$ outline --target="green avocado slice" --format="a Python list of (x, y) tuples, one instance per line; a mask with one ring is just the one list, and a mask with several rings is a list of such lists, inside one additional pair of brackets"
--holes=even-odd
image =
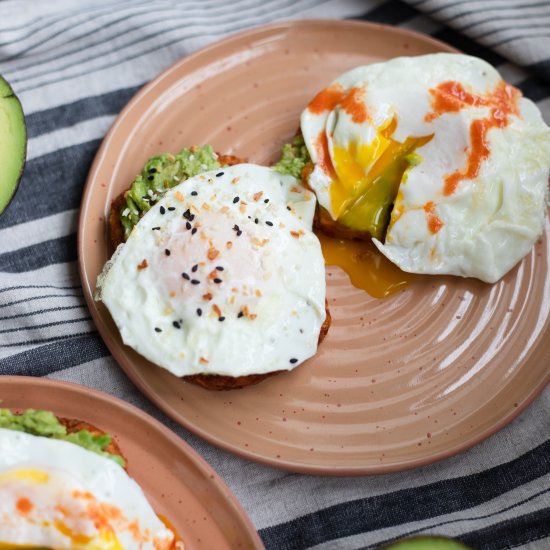
[(4, 211), (12, 199), (16, 191), (23, 172), (26, 156), (27, 135), (23, 110), (19, 100), (6, 80), (0, 75), (0, 198), (0, 214)]
[(436, 536), (417, 536), (396, 541), (388, 546), (384, 546), (383, 550), (472, 550), (467, 546), (458, 541), (444, 537)]
[(302, 178), (302, 172), (307, 163), (311, 161), (308, 151), (305, 145), (304, 138), (300, 132), (293, 140), (291, 143), (283, 144), (281, 158), (273, 167), (278, 172), (285, 175), (292, 175), (300, 182)]
[(18, 414), (14, 413), (9, 409), (5, 408), (0, 408), (0, 428), (23, 432), (28, 434), (67, 441), (112, 460), (121, 466), (125, 468), (125, 461), (123, 457), (105, 451), (113, 439), (108, 434), (96, 435), (87, 430), (80, 430), (76, 432), (67, 433), (67, 429), (51, 411), (28, 409)]

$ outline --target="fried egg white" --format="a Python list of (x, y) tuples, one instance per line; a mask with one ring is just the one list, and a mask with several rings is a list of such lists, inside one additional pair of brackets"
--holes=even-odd
[(309, 180), (323, 209), (343, 226), (372, 235), (379, 250), (402, 269), (414, 273), (447, 274), (478, 278), (487, 282), (497, 281), (526, 254), (543, 230), (550, 163), (550, 132), (536, 106), (516, 89), (503, 82), (498, 72), (483, 60), (459, 54), (434, 54), (424, 56), (394, 59), (390, 61), (356, 68), (338, 78), (315, 98), (302, 114), (301, 125), (305, 141), (315, 166)]
[(99, 455), (68, 442), (36, 436), (6, 429), (0, 429), (0, 548), (42, 548), (84, 550), (112, 550), (135, 549), (167, 550), (173, 547), (174, 534), (160, 521), (137, 484), (127, 474), (124, 469), (110, 459)]
[(119, 247), (99, 278), (97, 296), (108, 308), (125, 343), (153, 362), (179, 376), (207, 373), (236, 377), (294, 368), (316, 352), (320, 330), (325, 318), (325, 277), (324, 262), (318, 238), (311, 232), (316, 196), (299, 185), (293, 177), (280, 175), (270, 168), (248, 164), (242, 164), (191, 178), (170, 190), (138, 223), (126, 243)]

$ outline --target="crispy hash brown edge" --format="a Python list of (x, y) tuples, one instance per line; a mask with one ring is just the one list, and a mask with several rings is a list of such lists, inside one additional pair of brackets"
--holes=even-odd
[[(268, 373), (234, 377), (222, 375), (213, 375), (199, 374), (185, 376), (181, 379), (209, 390), (220, 391), (238, 389), (257, 384), (265, 379), (283, 372), (287, 372), (285, 369)], [(124, 234), (123, 227), (119, 217), (120, 210), (125, 203), (125, 193), (128, 191), (122, 191), (112, 202), (109, 217), (109, 233), (111, 244), (115, 250), (119, 244), (124, 242), (123, 236)], [(326, 318), (320, 330), (318, 343), (320, 344), (327, 335), (332, 320), (328, 307), (328, 303), (325, 299)], [(220, 164), (230, 166), (245, 163), (245, 160), (233, 155), (219, 155), (218, 160)], [(302, 176), (303, 181), (307, 181), (307, 177)]]
[[(280, 370), (262, 374), (254, 374), (245, 376), (233, 377), (221, 375), (190, 375), (183, 377), (186, 381), (196, 384), (206, 389), (220, 391), (224, 390), (241, 389), (247, 386), (254, 385), (269, 377), (288, 371), (284, 370)], [(331, 316), (328, 307), (328, 303), (325, 299), (326, 318), (321, 327), (318, 343), (319, 345), (327, 335), (331, 322)]]

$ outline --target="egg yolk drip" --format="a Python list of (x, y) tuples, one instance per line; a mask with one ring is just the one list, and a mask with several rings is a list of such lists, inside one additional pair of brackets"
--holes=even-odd
[(334, 265), (339, 267), (347, 273), (354, 287), (364, 290), (370, 295), (376, 298), (384, 298), (406, 287), (411, 283), (415, 276), (409, 273), (404, 272), (382, 255), (378, 251), (371, 241), (364, 241), (333, 238), (319, 232), (317, 234), (320, 241), (326, 265)]

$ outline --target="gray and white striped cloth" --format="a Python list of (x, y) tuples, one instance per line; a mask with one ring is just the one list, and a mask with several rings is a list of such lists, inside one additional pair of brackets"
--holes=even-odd
[(173, 0), (48, 0), (5, 0), (0, 3), (0, 72), (9, 80), (22, 101), (28, 122), (28, 161), (22, 184), (12, 205), (0, 219), (0, 374), (47, 376), (92, 386), (132, 402), (163, 421), (204, 456), (235, 492), (269, 549), (330, 548), (374, 548), (400, 536), (416, 533), (438, 533), (456, 537), (479, 549), (550, 548), (550, 392), (549, 388), (516, 421), (480, 445), (456, 457), (412, 471), (378, 477), (346, 478), (315, 477), (287, 473), (239, 459), (206, 443), (167, 419), (134, 388), (112, 359), (96, 331), (85, 304), (77, 272), (76, 241), (78, 211), (87, 172), (101, 140), (123, 106), (141, 86), (184, 55), (233, 32), (274, 21), (296, 18), (356, 18), (391, 24), (427, 33), (494, 64), (506, 79), (537, 103), (550, 123), (550, 5), (548, 0), (388, 0)]

